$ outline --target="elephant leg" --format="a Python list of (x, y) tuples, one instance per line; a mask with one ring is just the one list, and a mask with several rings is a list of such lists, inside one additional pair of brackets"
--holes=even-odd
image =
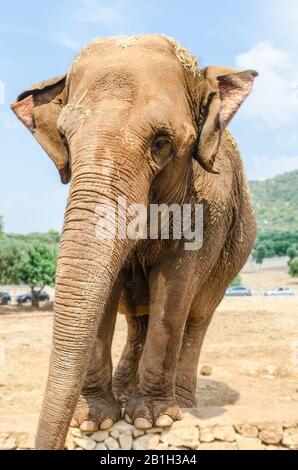
[(113, 391), (118, 401), (121, 405), (125, 404), (135, 389), (137, 382), (137, 371), (140, 359), (144, 346), (147, 333), (148, 323), (148, 315), (137, 316), (126, 314), (127, 328), (127, 340), (121, 358), (113, 376)]
[(117, 310), (121, 288), (119, 279), (115, 285), (109, 298), (103, 320), (98, 329), (96, 340), (94, 344), (90, 362), (88, 369), (78, 402), (72, 419), (71, 426), (79, 428), (84, 431), (94, 431), (98, 429), (106, 429), (112, 426), (121, 416), (121, 409), (113, 394), (112, 387), (112, 369), (111, 346), (115, 325)]
[[(149, 428), (153, 426), (169, 426), (175, 420), (181, 419), (180, 411), (175, 396), (175, 390), (176, 372), (186, 318), (195, 292), (195, 273), (187, 258), (184, 267), (180, 256), (176, 261), (165, 267), (159, 267), (158, 271), (151, 273), (149, 278), (150, 294), (150, 309), (148, 330), (144, 348), (139, 364), (137, 375), (138, 382), (134, 392), (128, 401), (125, 408), (125, 419), (129, 422), (133, 422), (137, 428)], [(188, 289), (181, 290), (181, 285), (187, 285)], [(166, 281), (171, 278), (171, 282)]]
[(199, 304), (195, 306), (190, 311), (186, 324), (183, 337), (183, 341), (180, 353), (175, 386), (175, 394), (177, 402), (181, 408), (191, 408), (196, 406), (196, 399), (195, 394), (196, 390), (198, 361), (204, 338), (215, 308), (211, 308), (204, 312), (204, 316), (202, 316), (202, 311)]
[(193, 301), (186, 323), (184, 333), (177, 371), (176, 384), (176, 398), (179, 405), (184, 408), (188, 408), (196, 406), (196, 398), (195, 398), (197, 379), (197, 373), (199, 358), (203, 342), (214, 312), (224, 296), (225, 292), (231, 281), (238, 273), (243, 263), (241, 263), (242, 258), (239, 256), (237, 264), (233, 263), (231, 255), (225, 259), (221, 258), (217, 263), (209, 275), (207, 280)]

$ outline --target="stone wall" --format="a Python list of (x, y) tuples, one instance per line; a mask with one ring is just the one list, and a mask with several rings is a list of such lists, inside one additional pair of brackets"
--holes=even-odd
[[(243, 423), (225, 425), (217, 424), (211, 426), (189, 413), (185, 413), (184, 420), (174, 423), (170, 429), (155, 428), (145, 431), (138, 430), (124, 421), (120, 421), (107, 431), (98, 431), (94, 433), (83, 433), (77, 429), (70, 429), (66, 443), (66, 449), (71, 450), (173, 450), (179, 449), (206, 450), (293, 450), (298, 449), (298, 420), (278, 423), (268, 422)], [(0, 449), (32, 449), (34, 445), (34, 438), (32, 434), (12, 433), (0, 433)]]

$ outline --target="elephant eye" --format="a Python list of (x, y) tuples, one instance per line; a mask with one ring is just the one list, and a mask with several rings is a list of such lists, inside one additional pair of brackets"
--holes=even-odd
[(152, 155), (154, 159), (157, 163), (162, 163), (162, 159), (163, 160), (167, 158), (171, 155), (173, 149), (173, 145), (172, 141), (169, 137), (169, 136), (164, 135), (160, 135), (155, 138), (155, 139), (152, 144), (151, 149)]

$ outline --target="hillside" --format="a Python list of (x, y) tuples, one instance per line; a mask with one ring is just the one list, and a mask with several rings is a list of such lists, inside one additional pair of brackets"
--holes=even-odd
[(258, 227), (259, 231), (294, 231), (298, 231), (298, 169), (263, 181), (252, 181), (249, 183), (255, 208), (257, 213)]
[[(268, 231), (289, 232), (298, 232), (298, 170), (285, 173), (266, 180), (250, 181), (249, 184), (255, 209), (257, 214), (258, 226), (258, 232)], [(46, 233), (32, 233), (27, 235), (11, 234), (5, 234), (8, 239), (16, 239), (23, 242), (35, 242), (46, 243), (52, 246), (56, 246), (60, 237), (59, 233), (51, 229)], [(3, 220), (0, 215), (0, 234), (3, 229)]]

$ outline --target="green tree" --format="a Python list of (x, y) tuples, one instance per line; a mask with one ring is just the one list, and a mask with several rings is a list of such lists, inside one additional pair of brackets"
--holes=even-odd
[(293, 277), (298, 277), (298, 257), (294, 257), (290, 262), (289, 267), (289, 274)]
[(298, 253), (297, 246), (295, 245), (290, 246), (287, 250), (287, 253), (286, 253), (290, 260), (290, 262), (296, 257), (298, 257)]
[(258, 234), (254, 249), (254, 260), (255, 258), (255, 253), (259, 245), (264, 245), (266, 249), (266, 258), (277, 256), (285, 256), (289, 247), (293, 245), (298, 246), (298, 231), (287, 232), (283, 232), (279, 231), (278, 232), (270, 231), (260, 231)]
[(3, 219), (2, 215), (1, 217), (0, 215), (0, 236), (3, 232), (4, 224)]
[(32, 296), (32, 306), (38, 308), (39, 304), (38, 299), (39, 294), (46, 285), (50, 286), (54, 285), (56, 267), (57, 257), (57, 251), (55, 248), (51, 248), (45, 244), (38, 243), (31, 245), (28, 251), (28, 258), (21, 268), (20, 275), (21, 280), (30, 287)]
[(267, 252), (266, 254), (266, 249), (265, 245), (261, 244), (257, 246), (253, 255), (254, 258), (257, 264), (262, 264), (264, 259), (265, 259)]
[(1, 235), (0, 250), (0, 284), (4, 285), (13, 284), (18, 284), (21, 282), (20, 275), (20, 271), (23, 264), (26, 259), (28, 245), (22, 241), (10, 238), (9, 238), (5, 234)]

